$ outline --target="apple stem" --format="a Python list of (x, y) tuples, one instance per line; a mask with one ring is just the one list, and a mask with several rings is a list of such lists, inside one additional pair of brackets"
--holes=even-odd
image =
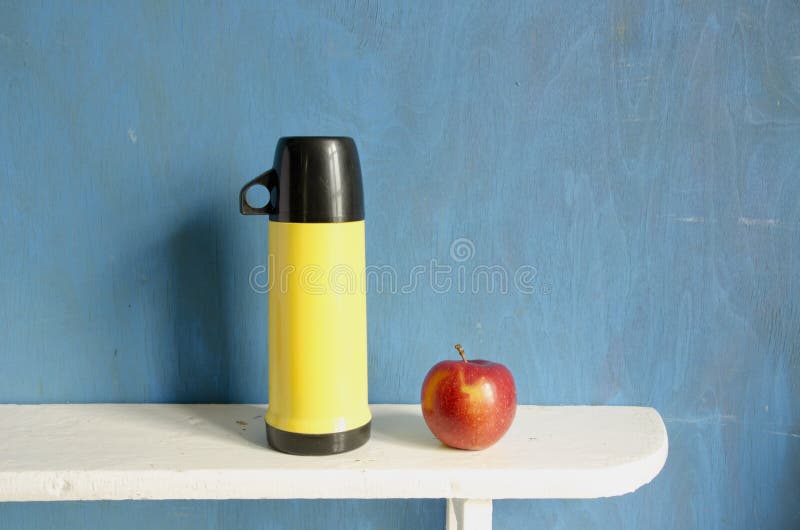
[(463, 360), (463, 362), (467, 363), (468, 362), (466, 358), (464, 348), (460, 345), (462, 344), (457, 344), (454, 346)]

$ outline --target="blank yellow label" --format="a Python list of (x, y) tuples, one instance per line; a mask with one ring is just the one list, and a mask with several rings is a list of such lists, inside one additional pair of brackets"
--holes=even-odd
[(270, 221), (269, 226), (269, 313), (268, 317), (269, 349), (269, 405), (265, 421), (275, 428), (295, 433), (316, 434), (340, 432), (360, 427), (371, 420), (368, 404), (368, 386), (366, 306), (365, 279), (364, 221), (341, 223), (288, 223)]

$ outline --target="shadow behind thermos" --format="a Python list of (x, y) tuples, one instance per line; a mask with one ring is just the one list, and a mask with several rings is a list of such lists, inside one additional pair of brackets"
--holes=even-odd
[[(354, 140), (346, 137), (284, 137), (277, 142), (273, 168), (243, 186), (240, 195), (240, 210), (243, 215), (268, 215), (268, 294), (269, 404), (265, 420), (269, 445), (282, 452), (306, 455), (334, 454), (357, 448), (369, 440), (371, 416), (368, 408), (366, 298), (364, 287), (365, 255), (364, 203), (360, 164)], [(247, 201), (247, 190), (260, 184), (270, 191), (271, 199), (264, 207), (254, 208)]]

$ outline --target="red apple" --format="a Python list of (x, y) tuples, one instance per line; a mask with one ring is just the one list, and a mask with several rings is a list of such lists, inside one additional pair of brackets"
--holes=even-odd
[(433, 434), (446, 445), (460, 449), (475, 450), (483, 449), (496, 443), (508, 430), (514, 418), (517, 404), (515, 384), (511, 373), (504, 365), (484, 360), (467, 360), (463, 348), (458, 343), (456, 347), (462, 359), (442, 361), (433, 366), (424, 379), (421, 394), (421, 404), (424, 419)]

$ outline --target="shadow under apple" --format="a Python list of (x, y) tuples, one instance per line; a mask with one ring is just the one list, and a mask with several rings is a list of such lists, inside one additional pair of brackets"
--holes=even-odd
[(385, 439), (393, 442), (411, 446), (433, 448), (441, 448), (445, 447), (431, 432), (420, 415), (413, 412), (393, 411), (375, 415), (372, 424), (372, 439)]

